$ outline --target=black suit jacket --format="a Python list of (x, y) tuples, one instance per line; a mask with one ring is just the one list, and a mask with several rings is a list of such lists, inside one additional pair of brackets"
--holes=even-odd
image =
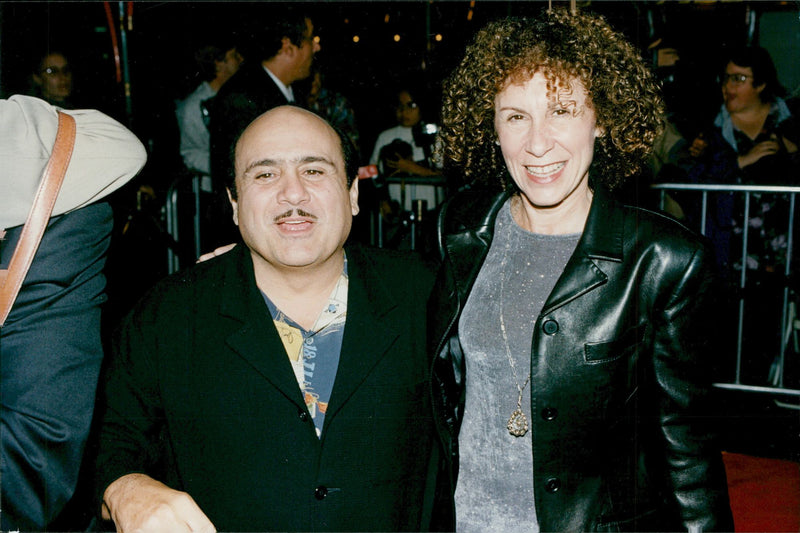
[(224, 186), (226, 173), (233, 172), (231, 151), (237, 138), (252, 120), (270, 109), (289, 103), (283, 93), (258, 61), (254, 63), (245, 63), (237, 73), (221, 87), (210, 106), (210, 150), (212, 178), (220, 189)]
[(220, 531), (407, 531), (427, 529), (431, 507), (426, 502), (426, 485), (433, 470), (433, 427), (428, 388), (428, 358), (425, 351), (425, 301), (432, 276), (407, 258), (380, 250), (348, 249), (349, 292), (347, 317), (339, 367), (321, 438), (317, 436), (286, 354), (254, 278), (249, 251), (241, 244), (235, 251), (195, 267), (158, 285), (135, 309), (122, 326), (107, 377), (97, 470), (99, 495), (111, 481), (129, 472), (144, 472), (190, 494)]

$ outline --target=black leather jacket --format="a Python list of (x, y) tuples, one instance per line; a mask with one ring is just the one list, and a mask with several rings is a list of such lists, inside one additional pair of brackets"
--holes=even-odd
[[(536, 320), (533, 337), (530, 420), (533, 441), (535, 506), (542, 531), (733, 531), (724, 467), (712, 427), (715, 418), (709, 399), (712, 360), (719, 352), (715, 305), (720, 305), (712, 256), (705, 242), (671, 219), (653, 211), (619, 205), (609, 194), (596, 191), (582, 238)], [(439, 241), (443, 262), (429, 307), (431, 349), (437, 356), (433, 364), (433, 398), (446, 459), (443, 477), (451, 485), (439, 495), (450, 513), (458, 466), (457, 437), (464, 407), (465, 367), (456, 327), (464, 304), (489, 249), (497, 213), (508, 196), (465, 190), (445, 205), (439, 219)]]

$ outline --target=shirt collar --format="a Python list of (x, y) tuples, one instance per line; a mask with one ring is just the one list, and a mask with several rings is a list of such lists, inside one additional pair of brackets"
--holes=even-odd
[(275, 83), (284, 95), (289, 103), (294, 103), (295, 99), (294, 98), (293, 91), (291, 87), (286, 85), (265, 66), (262, 67), (265, 71)]
[[(721, 129), (723, 138), (738, 152), (738, 146), (734, 133), (734, 126), (730, 114), (724, 104), (723, 104), (715, 120), (714, 124)], [(777, 124), (790, 117), (791, 113), (785, 101), (781, 98), (776, 98), (775, 102), (771, 103), (770, 115), (775, 115), (776, 119), (775, 123)]]

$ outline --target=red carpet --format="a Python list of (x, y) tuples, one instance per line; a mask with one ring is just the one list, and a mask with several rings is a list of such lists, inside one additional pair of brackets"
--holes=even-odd
[(791, 461), (762, 458), (732, 453), (723, 453), (728, 479), (729, 491), (736, 532), (800, 532), (800, 464)]

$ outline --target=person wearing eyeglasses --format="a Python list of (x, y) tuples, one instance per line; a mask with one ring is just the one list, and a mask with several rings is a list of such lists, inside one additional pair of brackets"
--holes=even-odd
[(702, 166), (698, 170), (711, 173), (725, 182), (787, 183), (795, 179), (788, 171), (792, 164), (796, 165), (800, 129), (787, 104), (782, 97), (786, 92), (778, 80), (777, 72), (769, 53), (761, 47), (742, 47), (728, 54), (724, 70), (720, 77), (723, 104), (714, 121), (716, 139), (709, 139), (707, 135), (694, 140), (690, 149), (691, 155), (696, 158), (709, 157), (714, 161), (715, 170)]
[[(723, 103), (713, 123), (691, 142), (688, 151), (687, 180), (691, 183), (722, 184), (795, 185), (798, 181), (800, 132), (796, 116), (783, 98), (786, 92), (778, 80), (777, 71), (769, 54), (764, 48), (751, 46), (731, 50), (726, 56), (719, 79)], [(785, 255), (785, 239), (780, 237), (779, 231), (784, 231), (788, 213), (777, 195), (769, 195), (758, 199), (750, 213), (750, 221), (757, 225), (750, 236), (748, 269), (764, 271), (784, 270), (780, 263)], [(707, 235), (715, 242), (718, 261), (723, 269), (741, 268), (735, 264), (740, 247), (732, 246), (733, 235), (741, 233), (741, 221), (735, 220), (734, 214), (741, 211), (731, 195), (713, 195), (705, 222)], [(691, 223), (700, 224), (699, 200), (696, 206), (687, 205), (685, 210)], [(776, 249), (776, 243), (784, 243)]]
[(33, 88), (32, 95), (40, 98), (53, 105), (64, 108), (73, 108), (71, 100), (73, 89), (73, 80), (71, 67), (65, 55), (57, 51), (48, 51), (37, 63), (31, 77)]
[[(731, 50), (725, 57), (719, 79), (722, 104), (712, 126), (691, 143), (687, 178), (690, 183), (734, 185), (797, 185), (800, 181), (800, 125), (784, 96), (786, 92), (779, 82), (776, 69), (769, 54), (764, 48), (751, 46)], [(743, 337), (745, 357), (740, 371), (744, 381), (762, 383), (768, 377), (771, 360), (780, 352), (781, 306), (774, 304), (783, 298), (789, 241), (788, 226), (791, 210), (788, 196), (771, 193), (750, 193), (749, 212), (745, 219), (745, 195), (723, 193), (709, 194), (704, 221), (700, 197), (696, 195), (684, 205), (688, 225), (699, 228), (704, 223), (706, 235), (714, 245), (718, 264), (734, 285), (738, 285), (744, 269), (750, 291), (746, 303)], [(747, 253), (743, 259), (743, 247), (746, 241)], [(789, 265), (797, 263), (793, 257)]]
[[(697, 183), (778, 185), (792, 185), (797, 183), (800, 167), (798, 148), (800, 141), (800, 125), (783, 96), (787, 93), (778, 80), (776, 68), (768, 52), (764, 48), (752, 46), (732, 50), (727, 54), (720, 80), (723, 103), (714, 121), (713, 127), (693, 140), (688, 152), (693, 159), (688, 174), (689, 181)], [(788, 216), (787, 205), (782, 210), (779, 196), (772, 195), (760, 198), (751, 212), (750, 220), (757, 225), (752, 233), (748, 269), (765, 271), (783, 270), (781, 261), (785, 255), (785, 239), (780, 238), (778, 227), (784, 228)], [(732, 233), (741, 233), (741, 222), (732, 219), (736, 208), (731, 197), (718, 196), (707, 221), (710, 236), (718, 245), (717, 253), (723, 267), (729, 267), (731, 250), (730, 242)], [(779, 242), (783, 242), (782, 247), (774, 247)]]

